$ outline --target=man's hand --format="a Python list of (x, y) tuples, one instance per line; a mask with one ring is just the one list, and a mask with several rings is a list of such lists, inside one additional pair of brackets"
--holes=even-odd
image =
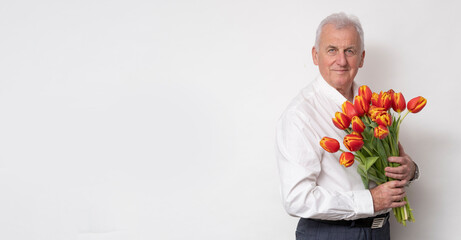
[(412, 160), (409, 155), (406, 154), (403, 148), (399, 142), (399, 148), (400, 156), (398, 157), (389, 157), (388, 160), (390, 162), (397, 163), (401, 165), (397, 167), (386, 167), (385, 170), (385, 174), (386, 176), (394, 179), (410, 181), (414, 177), (415, 171), (415, 164)]
[(407, 184), (407, 180), (393, 180), (395, 181), (390, 181), (382, 184), (370, 190), (373, 200), (374, 212), (378, 212), (385, 209), (399, 207), (404, 206), (407, 202), (401, 201), (406, 195), (404, 186)]

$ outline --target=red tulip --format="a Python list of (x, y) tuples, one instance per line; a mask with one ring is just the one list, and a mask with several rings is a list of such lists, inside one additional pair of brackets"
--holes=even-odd
[(372, 95), (371, 102), (373, 106), (380, 107), (379, 101), (380, 97), (381, 96), (377, 93), (373, 92)]
[(393, 97), (394, 93), (395, 93), (393, 89), (389, 89), (387, 92), (391, 97), (390, 103), (391, 101), (391, 106), (392, 108), (393, 101)]
[(413, 113), (417, 113), (422, 110), (425, 106), (427, 102), (427, 100), (423, 97), (419, 96), (410, 100), (407, 105), (407, 109), (411, 112)]
[(388, 94), (392, 96), (395, 92), (393, 89), (389, 89), (387, 92)]
[(323, 137), (320, 142), (321, 147), (327, 151), (327, 152), (334, 153), (338, 151), (340, 147), (340, 145), (338, 141), (336, 139), (327, 137)]
[(343, 152), (341, 155), (339, 160), (340, 164), (346, 167), (347, 167), (351, 166), (354, 162), (354, 155), (352, 153), (348, 152)]
[(392, 104), (392, 98), (389, 92), (381, 92), (379, 95), (379, 107), (381, 107), (385, 109), (386, 111), (389, 110)]
[(392, 107), (394, 111), (399, 113), (406, 109), (406, 103), (404, 97), (402, 93), (394, 93), (392, 96)]
[(361, 119), (357, 116), (354, 116), (351, 121), (351, 123), (353, 131), (360, 133), (364, 131), (365, 129), (365, 125)]
[(375, 120), (374, 121), (379, 125), (390, 126), (392, 123), (392, 117), (388, 112), (384, 111), (380, 112), (377, 112), (379, 113), (375, 116)]
[(342, 104), (342, 109), (343, 113), (347, 115), (351, 120), (353, 116), (357, 116), (358, 114), (355, 109), (353, 104), (351, 102), (347, 101)]
[(358, 95), (363, 97), (367, 104), (369, 105), (372, 97), (372, 92), (368, 86), (364, 85), (360, 87), (359, 87), (358, 91)]
[(382, 113), (380, 112), (386, 112), (384, 108), (374, 106), (370, 106), (370, 108), (368, 112), (368, 114), (374, 122), (375, 120), (376, 122), (376, 117), (380, 114)]
[(387, 127), (383, 125), (380, 125), (374, 129), (374, 135), (376, 138), (383, 139), (387, 137), (389, 133), (389, 131)]
[(349, 151), (357, 151), (361, 149), (364, 144), (363, 139), (362, 137), (355, 134), (349, 134), (344, 137), (344, 141), (343, 142), (346, 147)]
[(349, 127), (350, 123), (350, 120), (348, 116), (341, 112), (336, 112), (335, 114), (335, 118), (332, 119), (333, 122), (336, 127), (342, 130), (343, 130)]
[(372, 105), (369, 107), (368, 114), (371, 115), (375, 112), (380, 111), (385, 111), (385, 110), (384, 108)]
[(359, 95), (357, 96), (355, 96), (354, 102), (354, 106), (356, 111), (358, 115), (359, 116), (363, 116), (366, 112), (367, 114), (370, 104), (369, 106), (369, 101), (367, 102), (365, 98)]
[(361, 138), (362, 140), (363, 138), (363, 137), (361, 133), (354, 131), (353, 130), (351, 134), (355, 135)]

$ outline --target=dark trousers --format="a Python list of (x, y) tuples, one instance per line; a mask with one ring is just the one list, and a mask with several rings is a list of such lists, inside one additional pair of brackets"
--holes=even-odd
[(390, 228), (388, 219), (381, 228), (372, 229), (368, 227), (356, 227), (340, 225), (336, 225), (314, 220), (309, 219), (301, 218), (298, 224), (296, 232), (296, 240), (390, 240)]

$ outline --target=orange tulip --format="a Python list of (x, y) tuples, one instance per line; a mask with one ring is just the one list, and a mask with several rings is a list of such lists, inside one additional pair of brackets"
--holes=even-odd
[(347, 167), (351, 166), (354, 162), (354, 155), (352, 153), (348, 152), (343, 152), (341, 155), (339, 160), (340, 164), (346, 167)]
[(392, 123), (392, 117), (388, 112), (384, 111), (380, 112), (377, 112), (379, 113), (375, 116), (375, 120), (374, 121), (379, 125), (390, 126)]
[(396, 92), (392, 89), (390, 89), (386, 92), (389, 93), (391, 95), (392, 95)]
[(376, 122), (376, 117), (380, 114), (382, 113), (380, 112), (386, 112), (384, 108), (374, 106), (370, 106), (370, 108), (368, 112), (368, 114), (374, 122), (375, 120)]
[(383, 139), (387, 137), (389, 133), (389, 131), (387, 127), (383, 125), (380, 125), (374, 129), (374, 135), (376, 138)]
[(357, 116), (354, 116), (351, 121), (351, 123), (353, 131), (360, 133), (364, 131), (365, 129), (365, 125), (361, 119)]
[(406, 109), (406, 103), (404, 97), (402, 93), (394, 93), (392, 96), (392, 107), (394, 111), (399, 113)]
[(365, 98), (363, 96), (357, 95), (359, 96), (355, 96), (354, 102), (354, 106), (356, 111), (358, 115), (358, 116), (362, 116), (366, 113), (368, 112), (369, 108), (369, 101), (367, 102)]
[(349, 151), (357, 151), (361, 149), (364, 144), (363, 138), (362, 137), (357, 135), (358, 134), (349, 134), (344, 137), (344, 141), (343, 142), (346, 147)]
[(369, 107), (368, 114), (371, 115), (375, 112), (384, 111), (386, 110), (384, 108), (372, 105)]
[(341, 112), (336, 112), (335, 114), (335, 118), (332, 119), (333, 122), (336, 127), (342, 130), (343, 130), (349, 127), (351, 119), (350, 121), (350, 118), (348, 116)]
[(361, 133), (355, 131), (354, 130), (351, 134), (355, 135), (361, 138), (362, 140), (363, 138), (363, 137)]
[(379, 107), (381, 107), (385, 109), (386, 111), (389, 110), (392, 104), (392, 98), (390, 93), (388, 92), (381, 92), (379, 95)]
[(387, 92), (391, 97), (390, 103), (391, 101), (391, 106), (389, 107), (392, 107), (393, 101), (393, 97), (394, 93), (395, 93), (393, 89), (389, 89)]
[(410, 100), (407, 105), (407, 109), (411, 112), (413, 113), (417, 113), (422, 110), (425, 106), (427, 102), (427, 100), (423, 97), (419, 96)]
[(338, 151), (340, 147), (340, 145), (338, 141), (336, 139), (327, 137), (323, 137), (320, 142), (321, 147), (327, 151), (327, 152), (334, 153)]
[(359, 87), (358, 91), (358, 95), (363, 97), (366, 103), (369, 105), (372, 97), (372, 92), (368, 86), (364, 85), (360, 87)]
[(342, 109), (343, 113), (347, 115), (351, 120), (353, 116), (357, 116), (358, 114), (355, 109), (354, 105), (351, 102), (347, 101), (342, 104)]
[(380, 95), (377, 93), (373, 92), (372, 95), (371, 102), (373, 106), (380, 107), (379, 103)]

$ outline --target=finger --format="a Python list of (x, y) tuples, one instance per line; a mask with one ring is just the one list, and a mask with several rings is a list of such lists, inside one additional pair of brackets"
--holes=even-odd
[(401, 207), (405, 206), (406, 202), (404, 201), (400, 201), (396, 202), (392, 202), (390, 206), (392, 208)]
[(397, 167), (387, 167), (385, 168), (385, 172), (387, 172), (397, 174), (401, 174), (405, 173), (405, 168), (404, 166), (401, 166)]
[(408, 156), (402, 156), (398, 157), (394, 156), (392, 157), (388, 157), (388, 161), (390, 162), (397, 163), (403, 165), (407, 164), (411, 161), (410, 160)]
[(403, 157), (391, 156), (393, 157), (388, 157), (388, 160), (389, 162), (398, 163), (400, 164), (403, 163)]
[(390, 198), (392, 202), (400, 202), (404, 199), (405, 195), (400, 195), (402, 196), (398, 195), (400, 196), (394, 196)]
[(398, 174), (386, 172), (385, 175), (388, 177), (399, 180), (402, 180), (407, 178), (407, 176), (403, 174)]
[(385, 168), (385, 175), (392, 178), (401, 180), (406, 179), (406, 180), (410, 180), (414, 171), (414, 167), (413, 169), (408, 165), (401, 165), (403, 166), (395, 167), (389, 167)]
[(405, 188), (395, 188), (391, 190), (391, 195), (394, 196), (398, 196), (404, 194), (405, 194)]
[(400, 142), (398, 143), (399, 151), (400, 155), (402, 156), (406, 155), (405, 151), (404, 151), (403, 147)]
[(404, 180), (409, 181), (411, 179), (410, 175), (406, 174), (392, 174), (386, 173), (385, 175), (390, 178), (397, 180)]
[(407, 180), (395, 180), (387, 182), (389, 183), (389, 187), (392, 189), (398, 188), (402, 188), (406, 186), (407, 182)]
[(402, 180), (394, 180), (396, 181), (395, 186), (397, 188), (402, 188), (406, 186), (408, 182), (408, 181), (404, 179)]
[(400, 192), (395, 194), (390, 198), (394, 201), (400, 201), (406, 196), (406, 192), (404, 191), (402, 192)]

